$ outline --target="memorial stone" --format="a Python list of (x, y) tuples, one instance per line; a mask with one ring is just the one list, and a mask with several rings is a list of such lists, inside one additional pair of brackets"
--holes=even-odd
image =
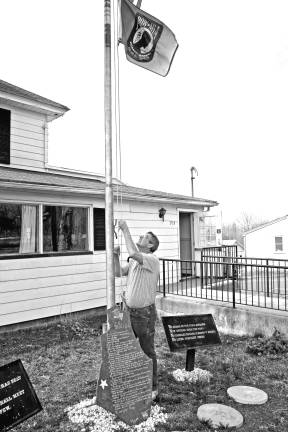
[(0, 431), (8, 431), (13, 427), (21, 423), (30, 417), (42, 410), (41, 405), (20, 359), (0, 367)]
[(107, 311), (109, 326), (108, 332), (101, 335), (102, 361), (97, 386), (97, 394), (96, 403), (102, 407), (117, 415), (117, 417), (129, 425), (134, 425), (146, 421), (150, 414), (152, 389), (152, 360), (147, 357), (143, 352), (138, 341), (135, 337), (130, 322), (128, 311), (120, 311), (116, 306)]

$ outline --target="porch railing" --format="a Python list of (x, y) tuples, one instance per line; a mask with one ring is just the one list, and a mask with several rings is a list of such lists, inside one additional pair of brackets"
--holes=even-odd
[(161, 268), (159, 284), (159, 291), (164, 295), (171, 294), (231, 303), (234, 309), (237, 304), (279, 310), (288, 311), (288, 267), (284, 265), (268, 265), (264, 263), (247, 262), (229, 257), (223, 257), (217, 261), (215, 258), (209, 260), (206, 256), (204, 261), (193, 261), (173, 259), (161, 259)]
[(226, 256), (233, 257), (237, 257), (238, 253), (238, 249), (237, 245), (233, 245), (229, 246), (228, 245), (226, 246), (220, 246), (206, 247), (202, 248), (201, 253), (201, 261), (207, 257), (213, 256), (214, 258)]

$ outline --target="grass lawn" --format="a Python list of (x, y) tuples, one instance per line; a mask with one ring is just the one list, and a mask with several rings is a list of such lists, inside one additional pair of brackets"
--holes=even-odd
[[(246, 352), (247, 344), (257, 344), (257, 339), (220, 335), (223, 345), (196, 349), (195, 367), (205, 369), (212, 373), (213, 377), (208, 385), (196, 385), (175, 381), (171, 374), (172, 370), (185, 368), (186, 353), (170, 353), (160, 321), (157, 327), (156, 345), (159, 368), (160, 394), (158, 404), (170, 415), (166, 424), (156, 426), (156, 431), (162, 432), (171, 431), (210, 431), (209, 426), (199, 422), (196, 415), (198, 407), (204, 403), (224, 403), (240, 411), (244, 418), (244, 425), (238, 430), (245, 432), (265, 431), (288, 432), (288, 353), (273, 354), (273, 349), (270, 354), (254, 355)], [(101, 324), (106, 319), (97, 317), (84, 320), (62, 319), (60, 323), (53, 323), (41, 328), (18, 331), (10, 334), (0, 335), (1, 350), (0, 355), (0, 366), (20, 358), (30, 378), (44, 410), (12, 430), (18, 432), (38, 431), (49, 432), (90, 432), (90, 427), (71, 423), (68, 418), (65, 409), (78, 403), (82, 400), (94, 397), (101, 360), (100, 338)], [(227, 388), (233, 385), (248, 385), (255, 386), (265, 391), (270, 398), (265, 405), (243, 405), (232, 401), (227, 395)]]

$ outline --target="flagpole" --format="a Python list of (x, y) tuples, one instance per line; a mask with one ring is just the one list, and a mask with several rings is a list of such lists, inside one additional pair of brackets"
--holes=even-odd
[(105, 226), (106, 248), (106, 282), (107, 310), (115, 305), (115, 283), (114, 260), (113, 249), (114, 251), (114, 230), (113, 199), (112, 176), (112, 95), (111, 62), (111, 0), (104, 0), (104, 100), (105, 122), (105, 178), (106, 182), (105, 191)]

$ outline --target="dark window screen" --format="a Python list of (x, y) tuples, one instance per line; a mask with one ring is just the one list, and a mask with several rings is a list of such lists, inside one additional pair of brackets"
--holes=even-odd
[(94, 250), (105, 250), (105, 209), (99, 208), (94, 208), (93, 210), (94, 224)]
[(0, 107), (0, 163), (3, 164), (10, 164), (10, 112), (9, 110), (1, 109)]

